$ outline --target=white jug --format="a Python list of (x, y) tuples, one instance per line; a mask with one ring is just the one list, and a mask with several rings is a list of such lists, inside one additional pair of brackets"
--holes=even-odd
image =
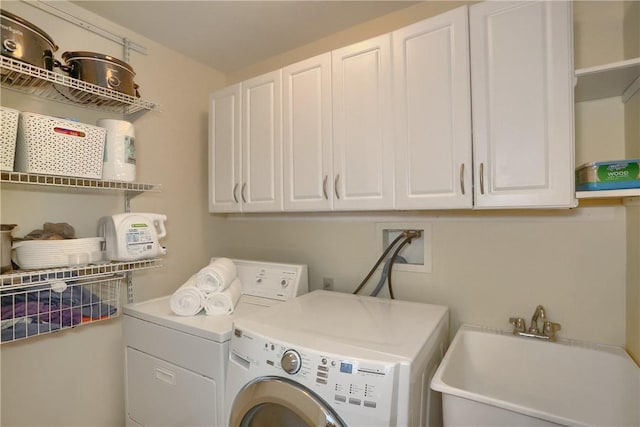
[(129, 261), (153, 258), (166, 254), (166, 248), (160, 245), (159, 240), (167, 235), (164, 222), (167, 218), (166, 215), (153, 213), (124, 213), (101, 218), (98, 224), (98, 235), (105, 238), (106, 250), (106, 259), (110, 261)]

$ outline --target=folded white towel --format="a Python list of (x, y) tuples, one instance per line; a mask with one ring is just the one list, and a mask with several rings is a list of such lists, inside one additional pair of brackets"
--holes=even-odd
[(202, 269), (196, 274), (196, 287), (202, 291), (206, 295), (211, 293), (224, 291), (233, 281), (237, 275), (237, 271), (234, 262), (227, 258), (218, 258)]
[(204, 308), (205, 297), (202, 291), (196, 287), (196, 275), (194, 274), (180, 287), (173, 293), (170, 299), (170, 308), (174, 314), (182, 316), (192, 316), (197, 314)]
[(235, 278), (231, 284), (224, 291), (208, 294), (205, 298), (204, 308), (207, 315), (226, 315), (232, 313), (240, 297), (242, 289), (242, 286), (239, 278)]

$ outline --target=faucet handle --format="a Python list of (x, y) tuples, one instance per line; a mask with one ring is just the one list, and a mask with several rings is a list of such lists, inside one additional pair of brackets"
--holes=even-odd
[(545, 321), (543, 325), (543, 334), (551, 338), (551, 339), (555, 339), (555, 333), (560, 330), (561, 330), (561, 324), (549, 321)]
[(520, 317), (512, 317), (509, 319), (510, 325), (511, 323), (514, 327), (514, 331), (524, 331), (526, 328), (524, 319)]

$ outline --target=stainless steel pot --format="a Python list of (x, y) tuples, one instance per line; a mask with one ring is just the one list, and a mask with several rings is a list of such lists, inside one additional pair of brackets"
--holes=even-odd
[(128, 64), (118, 59), (111, 56), (98, 53), (82, 51), (76, 52), (63, 52), (62, 57), (66, 65), (59, 65), (62, 70), (68, 72), (71, 77), (106, 88), (118, 91), (131, 96), (140, 96), (137, 90), (139, 86), (133, 82), (135, 74), (133, 68)]
[(53, 70), (53, 52), (57, 52), (58, 48), (49, 35), (36, 26), (21, 18), (9, 12), (0, 9), (1, 37), (2, 41), (1, 48), (1, 55), (25, 62), (31, 65), (49, 70)]
[(3, 274), (8, 271), (12, 270), (11, 258), (12, 240), (12, 235), (11, 235), (13, 228), (17, 226), (14, 224), (0, 224), (0, 274)]

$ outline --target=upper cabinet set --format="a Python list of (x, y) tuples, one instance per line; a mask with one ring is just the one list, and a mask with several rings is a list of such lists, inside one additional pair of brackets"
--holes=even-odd
[(237, 212), (562, 207), (575, 207), (574, 176), (572, 17), (570, 2), (488, 2), (462, 7), (387, 34), (296, 63), (214, 93), (210, 101), (209, 206), (211, 212)]

